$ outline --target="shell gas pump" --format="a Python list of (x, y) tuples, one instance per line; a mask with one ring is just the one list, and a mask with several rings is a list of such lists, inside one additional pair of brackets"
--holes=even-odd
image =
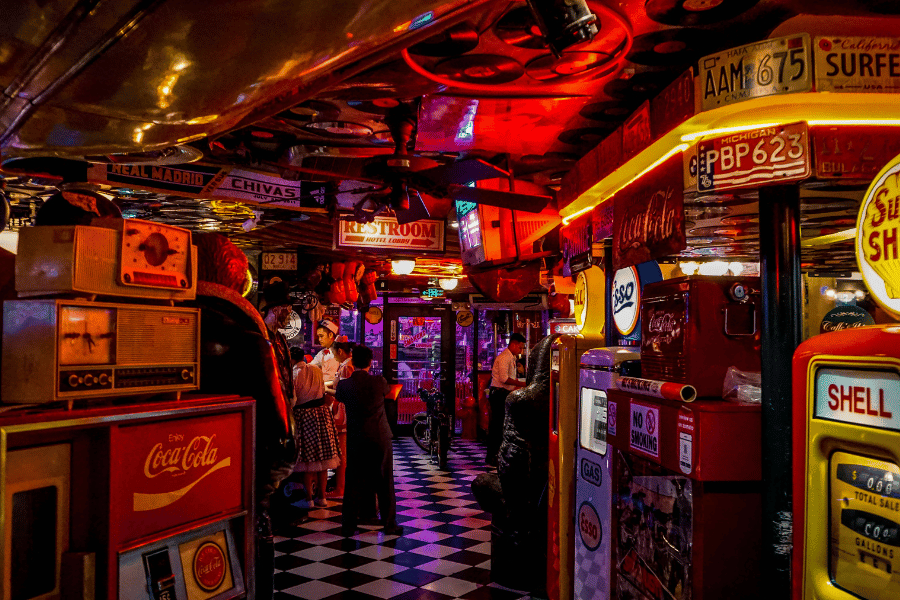
[[(846, 329), (813, 337), (796, 348), (793, 361), (794, 429), (793, 452), (794, 486), (794, 540), (792, 588), (794, 599), (863, 600), (886, 600), (900, 597), (900, 326), (893, 324)], [(897, 214), (888, 210), (900, 199), (900, 155), (876, 176), (862, 203), (857, 223), (856, 253), (860, 271), (873, 299), (896, 318), (900, 318), (900, 277), (896, 274)]]

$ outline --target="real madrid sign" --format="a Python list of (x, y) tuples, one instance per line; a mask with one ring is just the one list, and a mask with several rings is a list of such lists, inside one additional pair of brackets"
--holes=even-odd
[(900, 319), (900, 155), (889, 162), (874, 179), (863, 200), (857, 222), (856, 251), (857, 262), (864, 280), (871, 294), (882, 307)]

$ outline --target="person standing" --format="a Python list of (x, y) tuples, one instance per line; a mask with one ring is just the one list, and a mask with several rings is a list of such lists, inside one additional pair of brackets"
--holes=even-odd
[(360, 508), (373, 489), (377, 496), (383, 530), (386, 534), (401, 535), (404, 529), (396, 523), (396, 503), (393, 476), (392, 434), (384, 408), (384, 401), (387, 390), (387, 382), (383, 377), (370, 375), (369, 371), (372, 360), (372, 350), (364, 346), (356, 346), (352, 351), (351, 364), (355, 369), (349, 378), (339, 381), (336, 391), (336, 400), (346, 406), (348, 424), (348, 460), (341, 529), (342, 535), (351, 536), (355, 532), (360, 521)]
[(322, 371), (326, 387), (331, 387), (336, 377), (340, 363), (335, 357), (333, 351), (332, 346), (335, 341), (339, 331), (339, 325), (333, 321), (325, 319), (320, 321), (316, 329), (316, 336), (318, 341), (322, 348), (315, 356), (310, 364), (318, 366)]
[(498, 354), (493, 363), (491, 385), (489, 395), (489, 401), (491, 414), (489, 423), (485, 463), (492, 466), (498, 466), (498, 454), (501, 442), (506, 398), (512, 390), (526, 385), (517, 378), (517, 355), (522, 353), (526, 340), (520, 333), (511, 333), (508, 347)]
[[(326, 398), (323, 377), (320, 369), (316, 365), (300, 363), (295, 373), (294, 384), (297, 401), (293, 411), (300, 440), (300, 453), (293, 472), (302, 473), (306, 496), (304, 504), (294, 503), (302, 508), (327, 507), (326, 490), (328, 469), (335, 469), (341, 464), (341, 456), (338, 438), (338, 432), (329, 406), (330, 398)], [(312, 494), (315, 486), (315, 498)]]
[[(343, 462), (335, 470), (335, 488), (333, 494), (329, 494), (329, 497), (338, 498), (343, 498), (345, 487), (347, 446), (347, 418), (345, 406), (339, 402), (331, 402), (331, 408), (338, 434), (339, 445)], [(352, 373), (354, 369), (351, 363), (351, 352), (356, 343), (345, 341), (335, 341), (332, 346), (332, 350), (340, 365), (335, 379), (332, 386), (326, 386), (325, 393), (334, 395), (336, 386), (339, 381), (348, 378)]]

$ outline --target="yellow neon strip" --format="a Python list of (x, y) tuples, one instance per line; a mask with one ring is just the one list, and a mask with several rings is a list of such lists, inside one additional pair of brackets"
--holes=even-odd
[(811, 238), (801, 242), (801, 247), (805, 248), (828, 245), (856, 238), (856, 229), (852, 228), (843, 231)]
[[(653, 143), (567, 205), (559, 209), (564, 222), (571, 221), (571, 217), (595, 206), (644, 174), (657, 163), (657, 157), (667, 154), (680, 144), (693, 143), (704, 137), (804, 121), (813, 126), (900, 126), (900, 118), (897, 119), (896, 94), (843, 93), (839, 94), (810, 92), (757, 98), (699, 113), (688, 119)], [(865, 115), (867, 118), (851, 118), (856, 115)], [(629, 174), (639, 172), (634, 178)]]
[(576, 212), (562, 219), (563, 224), (567, 225), (581, 215), (594, 209), (596, 205), (590, 205), (592, 206), (587, 206)]

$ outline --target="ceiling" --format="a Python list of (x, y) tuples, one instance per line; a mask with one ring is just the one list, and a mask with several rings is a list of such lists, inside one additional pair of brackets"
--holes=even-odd
[[(483, 178), (485, 188), (517, 191), (514, 202), (551, 195), (574, 163), (628, 117), (634, 109), (707, 54), (764, 38), (793, 16), (804, 14), (879, 18), (900, 13), (897, 2), (858, 0), (659, 0), (587, 1), (599, 20), (596, 37), (554, 56), (541, 37), (525, 1), (454, 1), (346, 0), (336, 3), (187, 0), (132, 1), (3, 0), (17, 6), (0, 28), (0, 136), (5, 190), (12, 203), (12, 229), (29, 224), (41, 202), (58, 188), (83, 178), (83, 163), (170, 164), (198, 158), (205, 164), (246, 168), (327, 191), (325, 204), (290, 209), (276, 203), (253, 204), (112, 185), (93, 185), (114, 198), (125, 216), (166, 222), (196, 230), (219, 230), (248, 250), (295, 249), (328, 260), (339, 256), (332, 248), (334, 221), (342, 212), (390, 204), (389, 189), (418, 190), (432, 217), (447, 218), (460, 182)], [(758, 244), (758, 202), (754, 194), (687, 198), (688, 247), (683, 256), (727, 255), (754, 258)], [(854, 216), (861, 192), (859, 188), (822, 189), (810, 185), (804, 192), (803, 225), (816, 235), (844, 227)], [(806, 265), (852, 259), (852, 245), (804, 254)], [(409, 154), (413, 162), (402, 170), (390, 163), (393, 153)], [(448, 257), (459, 256), (455, 231), (448, 226)], [(410, 115), (411, 129), (398, 137), (398, 113)]]

